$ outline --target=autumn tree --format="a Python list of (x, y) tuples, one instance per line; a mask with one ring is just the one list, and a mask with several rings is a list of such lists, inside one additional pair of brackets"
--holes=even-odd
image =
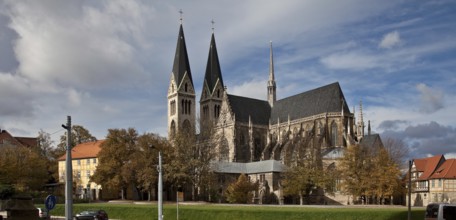
[(25, 147), (19, 146), (5, 145), (0, 148), (0, 184), (13, 186), (16, 191), (21, 192), (37, 190), (41, 190), (48, 178), (46, 163), (42, 156), (35, 150)]
[(121, 189), (121, 198), (125, 200), (126, 190), (130, 183), (136, 183), (135, 172), (136, 172), (131, 164), (133, 162), (132, 155), (135, 152), (138, 135), (135, 129), (130, 128), (128, 129), (109, 129), (106, 139), (101, 146), (101, 149), (99, 153), (99, 163), (95, 172), (91, 179), (91, 181), (95, 182), (110, 189)]
[(341, 161), (341, 175), (343, 178), (343, 188), (346, 193), (352, 195), (356, 198), (363, 198), (365, 203), (382, 203), (387, 198), (391, 198), (394, 193), (400, 188), (400, 171), (398, 165), (393, 157), (391, 157), (387, 149), (382, 147), (376, 148), (370, 148), (359, 145), (356, 145), (348, 147)]
[(241, 174), (238, 178), (236, 182), (231, 183), (228, 187), (225, 194), (228, 202), (233, 203), (239, 203), (243, 204), (252, 203), (253, 195), (254, 197), (254, 192), (258, 187), (257, 183), (253, 183), (249, 181), (249, 180), (245, 174)]

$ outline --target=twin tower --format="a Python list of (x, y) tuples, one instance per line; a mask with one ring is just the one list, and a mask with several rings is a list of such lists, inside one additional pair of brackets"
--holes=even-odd
[[(183, 132), (193, 134), (196, 132), (196, 100), (195, 89), (188, 57), (184, 33), (182, 23), (179, 30), (176, 49), (168, 92), (168, 137), (171, 138), (178, 132)], [(206, 125), (216, 122), (220, 114), (223, 95), (225, 88), (222, 77), (215, 40), (214, 33), (212, 33), (205, 75), (200, 101), (200, 110), (199, 127), (201, 133)], [(274, 72), (272, 50), (271, 44), (270, 65), (270, 71), (268, 85), (268, 100), (271, 108), (276, 100), (276, 84), (274, 78)]]

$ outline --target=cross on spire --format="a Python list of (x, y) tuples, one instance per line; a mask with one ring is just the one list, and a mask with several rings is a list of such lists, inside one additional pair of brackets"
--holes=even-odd
[(179, 10), (180, 16), (180, 24), (184, 23), (183, 22), (183, 13), (182, 9)]
[(214, 34), (214, 23), (215, 25), (214, 19), (211, 20), (212, 27), (212, 31)]

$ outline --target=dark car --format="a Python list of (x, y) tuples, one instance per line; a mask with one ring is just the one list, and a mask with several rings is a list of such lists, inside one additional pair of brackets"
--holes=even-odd
[(76, 214), (76, 216), (72, 219), (77, 220), (108, 220), (108, 214), (103, 210), (90, 210), (86, 211), (82, 211), (81, 213)]

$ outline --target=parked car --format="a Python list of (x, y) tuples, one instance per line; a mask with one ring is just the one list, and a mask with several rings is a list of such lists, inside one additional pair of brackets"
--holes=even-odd
[(440, 203), (432, 203), (428, 205), (427, 204), (425, 215), (425, 220), (445, 220), (456, 219), (456, 204)]
[(76, 214), (76, 216), (72, 219), (77, 220), (108, 220), (108, 214), (103, 210), (90, 210), (86, 211), (82, 211), (81, 213)]
[(41, 208), (37, 208), (38, 210), (39, 218), (42, 219), (50, 219), (49, 213), (45, 210)]

